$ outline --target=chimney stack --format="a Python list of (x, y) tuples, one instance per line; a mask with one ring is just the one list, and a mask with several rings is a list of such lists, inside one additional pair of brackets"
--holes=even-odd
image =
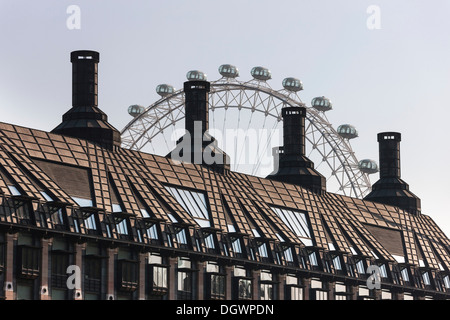
[(326, 179), (318, 171), (314, 169), (314, 165), (312, 161), (305, 156), (305, 128), (306, 108), (302, 106), (296, 106), (294, 107), (285, 107), (282, 109), (283, 125), (283, 147), (279, 147), (274, 150), (275, 161), (278, 166), (267, 178), (274, 180), (298, 185), (308, 189), (313, 192), (320, 194), (326, 191)]
[(230, 160), (228, 155), (217, 146), (217, 141), (208, 133), (209, 127), (209, 101), (210, 83), (205, 80), (192, 80), (184, 82), (185, 104), (185, 126), (186, 134), (177, 141), (177, 145), (174, 150), (166, 156), (179, 161), (185, 161), (191, 163), (204, 165), (220, 173), (226, 173), (230, 168)]
[(63, 121), (51, 132), (77, 138), (84, 139), (108, 149), (112, 149), (115, 147), (120, 147), (121, 141), (120, 132), (108, 123), (108, 116), (98, 108), (98, 74), (99, 52), (83, 50), (81, 51), (75, 51), (71, 53), (72, 73), (72, 108), (63, 115)]
[(411, 192), (409, 190), (409, 185), (401, 179), (400, 158), (400, 148), (401, 134), (396, 132), (384, 132), (377, 135), (379, 147), (380, 178), (372, 187), (372, 191), (363, 199), (367, 200), (395, 206), (405, 210), (412, 214), (420, 214), (421, 208), (421, 202), (419, 198)]

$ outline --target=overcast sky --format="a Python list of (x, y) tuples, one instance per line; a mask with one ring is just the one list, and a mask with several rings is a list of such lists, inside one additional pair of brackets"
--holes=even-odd
[[(450, 50), (450, 4), (449, 0), (341, 1), (234, 0), (108, 1), (46, 0), (34, 1), (0, 0), (0, 121), (43, 130), (50, 131), (60, 123), (62, 114), (71, 107), (71, 76), (70, 51), (85, 49), (100, 51), (99, 80), (99, 107), (108, 114), (110, 123), (120, 130), (131, 120), (126, 110), (130, 104), (150, 105), (158, 99), (155, 88), (159, 83), (168, 83), (181, 89), (187, 72), (193, 69), (203, 70), (211, 81), (219, 78), (218, 67), (227, 62), (240, 68), (241, 80), (251, 79), (250, 69), (258, 64), (272, 71), (271, 86), (278, 90), (284, 77), (297, 77), (303, 81), (302, 101), (309, 103), (313, 97), (325, 95), (333, 101), (333, 110), (328, 113), (328, 120), (336, 127), (343, 123), (353, 124), (359, 130), (359, 138), (352, 140), (352, 146), (359, 159), (368, 158), (378, 160), (377, 132), (396, 131), (402, 133), (401, 151), (402, 177), (410, 186), (411, 191), (421, 198), (423, 213), (432, 217), (446, 234), (450, 236), (450, 213), (448, 207), (450, 172), (449, 132)], [(68, 29), (67, 21), (72, 15), (66, 11), (71, 4), (80, 8), (79, 29)], [(373, 175), (372, 182), (378, 180), (378, 175)]]

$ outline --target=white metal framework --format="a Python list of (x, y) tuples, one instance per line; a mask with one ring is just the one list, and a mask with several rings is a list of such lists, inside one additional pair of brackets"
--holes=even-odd
[[(282, 129), (281, 109), (285, 106), (305, 106), (307, 110), (306, 121), (306, 130), (307, 156), (315, 163), (316, 167), (327, 179), (327, 189), (332, 192), (362, 198), (370, 191), (371, 185), (368, 173), (360, 170), (358, 161), (348, 139), (339, 134), (328, 121), (325, 112), (304, 104), (298, 94), (298, 90), (273, 90), (267, 81), (255, 78), (249, 81), (240, 81), (233, 77), (224, 76), (220, 79), (211, 82), (209, 126), (220, 146), (230, 157), (232, 170), (259, 176), (264, 176), (270, 173), (269, 167), (273, 169), (273, 164), (267, 165), (267, 159), (272, 160), (272, 148), (281, 145)], [(148, 151), (160, 155), (166, 155), (174, 148), (175, 142), (184, 132), (184, 95), (183, 88), (164, 95), (157, 101), (147, 107), (130, 121), (121, 132), (123, 148), (143, 151), (149, 147)], [(226, 138), (230, 140), (227, 130), (234, 130), (234, 143), (220, 144)], [(249, 138), (251, 132), (256, 133), (256, 141)], [(178, 129), (178, 136), (173, 136)], [(218, 137), (218, 133), (224, 136)]]

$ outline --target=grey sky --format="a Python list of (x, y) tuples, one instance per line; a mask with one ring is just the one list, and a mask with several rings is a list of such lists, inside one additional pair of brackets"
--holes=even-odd
[[(155, 88), (159, 83), (168, 83), (181, 89), (187, 70), (198, 69), (204, 71), (210, 80), (219, 79), (218, 66), (225, 63), (235, 64), (240, 70), (241, 79), (250, 79), (250, 69), (259, 64), (272, 70), (271, 87), (281, 89), (281, 79), (291, 76), (300, 78), (304, 85), (302, 100), (308, 104), (314, 96), (325, 95), (333, 101), (334, 108), (327, 116), (335, 127), (343, 123), (354, 124), (361, 135), (351, 143), (359, 158), (378, 159), (377, 132), (401, 131), (402, 177), (422, 200), (423, 213), (431, 216), (446, 233), (450, 236), (450, 217), (447, 200), (450, 189), (448, 133), (449, 106), (447, 102), (450, 89), (450, 19), (450, 2), (445, 0), (347, 1), (269, 1), (265, 0), (193, 1), (76, 1), (46, 0), (34, 1), (0, 0), (0, 121), (49, 131), (59, 124), (62, 114), (71, 107), (71, 68), (69, 55), (72, 50), (88, 49), (100, 51), (99, 80), (99, 107), (109, 115), (110, 122), (120, 130), (129, 122), (127, 107), (132, 104), (149, 105), (158, 99)], [(66, 26), (68, 5), (78, 5), (81, 10), (81, 30), (69, 30)], [(369, 15), (366, 10), (371, 4), (380, 7), (381, 29), (369, 30), (366, 25)], [(372, 175), (372, 182), (379, 178)]]

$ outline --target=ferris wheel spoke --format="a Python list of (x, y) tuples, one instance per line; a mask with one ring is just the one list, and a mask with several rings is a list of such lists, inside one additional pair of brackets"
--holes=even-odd
[[(244, 119), (248, 119), (246, 132), (248, 133), (251, 126), (256, 125), (261, 128), (254, 115), (259, 114), (264, 114), (263, 131), (271, 127), (273, 122), (274, 129), (281, 118), (281, 109), (286, 106), (306, 106), (302, 101), (297, 91), (291, 91), (284, 89), (277, 91), (271, 88), (267, 82), (254, 79), (247, 81), (240, 81), (235, 78), (223, 77), (211, 83), (210, 99), (211, 123), (215, 130), (218, 126), (222, 126), (222, 134), (232, 123), (232, 128), (243, 129)], [(359, 163), (351, 147), (349, 140), (341, 137), (331, 125), (325, 112), (312, 107), (307, 107), (305, 135), (307, 144), (310, 148), (307, 153), (309, 157), (322, 157), (317, 162), (316, 168), (330, 170), (334, 174), (326, 180), (336, 180), (338, 186), (344, 194), (364, 195), (371, 186), (368, 174), (363, 172), (359, 168)], [(145, 109), (143, 113), (129, 122), (121, 132), (123, 146), (135, 150), (142, 150), (147, 144), (155, 153), (155, 146), (170, 148), (167, 135), (176, 125), (180, 120), (184, 119), (184, 91), (180, 89), (160, 99)], [(266, 153), (275, 132), (273, 128), (268, 137), (264, 142), (260, 135), (257, 140), (257, 158), (249, 169), (253, 175), (261, 169), (262, 161), (262, 155)], [(245, 146), (249, 144), (249, 137), (242, 137), (243, 142), (242, 146), (234, 145), (234, 161), (235, 171), (243, 167), (242, 159)], [(158, 144), (156, 138), (163, 134), (164, 143)], [(230, 112), (235, 112), (237, 108), (237, 120)], [(217, 113), (217, 109), (224, 110)], [(324, 166), (325, 161), (328, 167)], [(245, 117), (246, 112), (249, 116)], [(249, 168), (245, 166), (244, 170)]]

